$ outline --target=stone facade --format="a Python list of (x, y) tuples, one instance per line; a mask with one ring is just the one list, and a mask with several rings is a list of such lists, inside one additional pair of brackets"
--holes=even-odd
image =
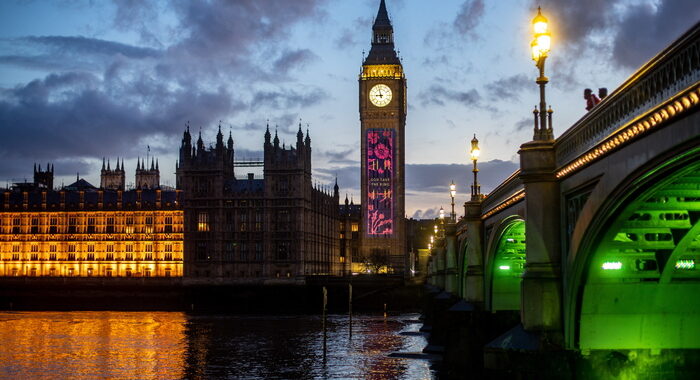
[(258, 179), (251, 174), (238, 179), (234, 172), (234, 156), (233, 139), (230, 134), (226, 146), (220, 129), (214, 147), (205, 148), (201, 134), (193, 147), (189, 129), (184, 132), (177, 169), (178, 188), (184, 191), (185, 276), (191, 282), (209, 282), (214, 280), (228, 282), (259, 282), (275, 279), (292, 281), (301, 280), (308, 275), (337, 275), (343, 272), (339, 254), (338, 223), (338, 184), (332, 192), (313, 187), (311, 172), (311, 141), (308, 133), (304, 136), (299, 125), (296, 146), (282, 146), (276, 133), (273, 140), (268, 127), (264, 137), (264, 179)]
[(82, 178), (58, 191), (54, 191), (37, 182), (32, 186), (16, 186), (3, 192), (0, 204), (0, 276), (118, 277), (176, 277), (182, 275), (182, 223), (183, 213), (180, 202), (181, 193), (177, 191), (162, 191), (158, 189), (125, 191), (94, 188)]

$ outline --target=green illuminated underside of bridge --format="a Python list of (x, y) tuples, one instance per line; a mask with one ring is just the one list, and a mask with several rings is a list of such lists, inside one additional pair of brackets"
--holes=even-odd
[(505, 228), (498, 242), (493, 268), (492, 308), (494, 311), (501, 310), (520, 310), (520, 284), (525, 262), (525, 221), (519, 220), (513, 222)]
[(628, 204), (612, 223), (592, 256), (584, 289), (580, 316), (579, 347), (583, 349), (633, 349), (700, 348), (700, 272), (697, 265), (700, 261), (700, 164), (693, 164), (656, 183), (639, 197)]

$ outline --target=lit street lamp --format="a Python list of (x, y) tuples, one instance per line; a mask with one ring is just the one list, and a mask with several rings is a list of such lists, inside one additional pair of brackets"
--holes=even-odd
[(450, 185), (451, 207), (452, 207), (451, 218), (453, 223), (456, 223), (455, 202), (456, 190), (456, 186), (453, 180)]
[(471, 141), (471, 149), (470, 151), (471, 159), (473, 162), (473, 174), (474, 178), (473, 183), (471, 187), (471, 191), (472, 201), (480, 200), (481, 196), (480, 187), (477, 176), (478, 174), (477, 161), (480, 155), (479, 141), (474, 134), (474, 137)]
[(539, 70), (539, 76), (536, 81), (540, 88), (540, 100), (539, 111), (536, 107), (533, 112), (535, 116), (534, 121), (535, 127), (533, 140), (553, 140), (553, 132), (551, 118), (553, 112), (551, 106), (547, 111), (545, 97), (545, 86), (548, 82), (548, 78), (544, 74), (545, 61), (550, 50), (551, 44), (551, 35), (548, 30), (548, 20), (541, 14), (541, 10), (538, 6), (538, 15), (532, 20), (534, 34), (534, 38), (531, 44), (532, 59), (536, 62), (536, 65)]

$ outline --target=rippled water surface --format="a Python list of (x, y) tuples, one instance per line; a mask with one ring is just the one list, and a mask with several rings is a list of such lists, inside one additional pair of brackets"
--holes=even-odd
[(403, 335), (402, 332), (416, 331), (421, 325), (407, 322), (418, 318), (415, 314), (384, 317), (368, 315), (353, 315), (351, 330), (347, 316), (328, 316), (324, 335), (321, 318), (312, 316), (204, 316), (173, 312), (0, 312), (0, 378), (155, 378), (164, 379), (187, 378), (283, 379), (335, 378), (340, 379), (429, 379), (435, 377), (427, 361), (387, 357), (391, 352), (419, 352), (426, 344), (424, 337)]

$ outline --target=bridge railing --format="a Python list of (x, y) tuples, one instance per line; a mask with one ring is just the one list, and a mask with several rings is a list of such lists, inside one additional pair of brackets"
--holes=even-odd
[(556, 166), (561, 167), (572, 161), (618, 129), (644, 112), (699, 81), (700, 77), (700, 23), (697, 23), (693, 28), (643, 66), (617, 89), (603, 100), (557, 139), (556, 144)]
[(515, 196), (520, 193), (521, 193), (524, 188), (523, 182), (519, 179), (520, 170), (517, 170), (512, 174), (499, 185), (485, 197), (482, 203), (482, 216), (487, 217), (494, 213), (499, 206), (504, 205)]

